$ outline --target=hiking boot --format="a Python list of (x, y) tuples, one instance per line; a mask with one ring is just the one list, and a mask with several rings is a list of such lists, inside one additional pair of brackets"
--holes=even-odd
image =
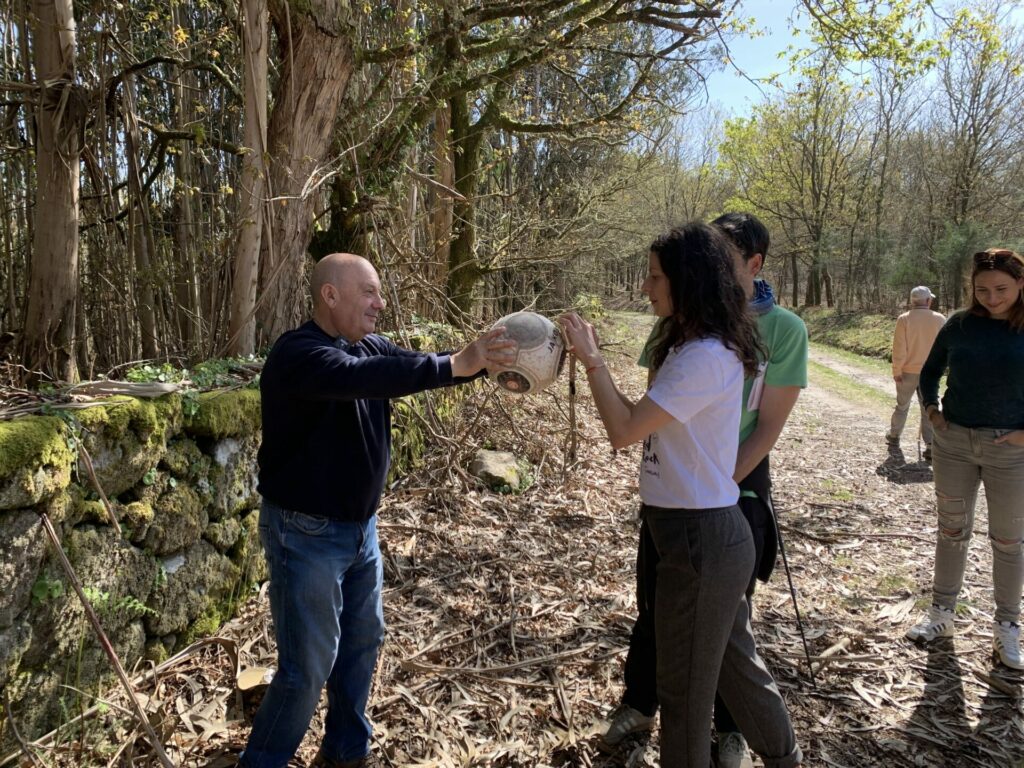
[(638, 732), (652, 730), (655, 720), (655, 716), (647, 716), (635, 709), (625, 704), (620, 704), (609, 717), (610, 724), (606, 732), (602, 737), (602, 741), (607, 745), (614, 746), (622, 742), (629, 735)]
[(954, 633), (954, 612), (936, 605), (932, 605), (923, 621), (911, 627), (906, 633), (907, 638), (916, 642), (930, 642), (941, 637), (952, 637)]
[(923, 460), (930, 465), (932, 461), (932, 449), (930, 445), (925, 447), (922, 456)]
[(383, 768), (383, 764), (373, 753), (369, 753), (363, 757), (350, 760), (336, 760), (325, 756), (321, 748), (317, 753), (311, 764), (311, 768)]
[(1006, 621), (999, 621), (994, 623), (993, 630), (993, 659), (1012, 669), (1019, 670), (1024, 670), (1024, 665), (1022, 661), (1020, 641), (1020, 629), (1019, 625)]
[(747, 744), (742, 734), (737, 732), (718, 733), (718, 758), (717, 762), (718, 768), (753, 768), (753, 764)]
[(900, 437), (891, 435), (887, 433), (885, 436), (886, 443), (890, 446), (899, 446), (900, 442)]

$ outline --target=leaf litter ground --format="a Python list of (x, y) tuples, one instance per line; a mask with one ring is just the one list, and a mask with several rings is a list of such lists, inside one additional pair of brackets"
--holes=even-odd
[[(375, 750), (387, 766), (657, 766), (658, 734), (638, 736), (609, 751), (598, 739), (621, 693), (621, 668), (635, 611), (636, 483), (639, 448), (611, 453), (581, 375), (578, 402), (578, 463), (566, 468), (569, 422), (565, 379), (538, 397), (514, 398), (481, 384), (454, 435), (436, 434), (434, 449), (423, 466), (387, 493), (380, 514), (388, 630), (371, 699)], [(811, 386), (805, 391), (773, 455), (775, 498), (814, 670), (812, 686), (782, 563), (754, 598), (754, 626), (759, 648), (787, 700), (808, 766), (1024, 766), (1024, 726), (1020, 676), (991, 663), (991, 557), (982, 500), (954, 639), (926, 649), (903, 640), (903, 632), (927, 604), (934, 547), (933, 487), (930, 468), (916, 457), (913, 416), (900, 450), (888, 450), (883, 437), (890, 412), (878, 399), (890, 386), (875, 366), (859, 366), (816, 347)], [(239, 669), (275, 664), (265, 588), (213, 639), (197, 644), (140, 678), (137, 688), (175, 763), (188, 766), (230, 766), (243, 745), (260, 689), (241, 693), (234, 684)], [(153, 765), (152, 754), (124, 716), (116, 690), (101, 711), (36, 753), (46, 765)], [(642, 395), (645, 373), (633, 363), (650, 326), (649, 316), (617, 314), (600, 324), (609, 366), (627, 394)], [(498, 495), (483, 489), (463, 471), (476, 447), (484, 444), (515, 452), (532, 462), (536, 483), (521, 494)], [(293, 764), (309, 765), (322, 729), (322, 706)], [(854, 383), (836, 389), (834, 376), (814, 375), (824, 367)]]

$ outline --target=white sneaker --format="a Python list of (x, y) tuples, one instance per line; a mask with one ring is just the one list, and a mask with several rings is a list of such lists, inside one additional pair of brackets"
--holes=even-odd
[(717, 762), (718, 768), (753, 768), (753, 764), (747, 744), (742, 734), (737, 732), (718, 733), (718, 758)]
[(1021, 653), (1020, 638), (1021, 631), (1019, 625), (1004, 621), (994, 622), (993, 631), (993, 659), (1012, 669), (1019, 670), (1024, 670)]
[(655, 721), (655, 716), (647, 716), (635, 709), (625, 704), (620, 704), (609, 716), (610, 725), (602, 738), (605, 744), (612, 746), (618, 745), (630, 734), (652, 729)]
[(954, 633), (954, 612), (936, 605), (932, 605), (923, 621), (911, 627), (906, 633), (906, 637), (912, 641), (929, 642), (941, 637), (952, 637)]

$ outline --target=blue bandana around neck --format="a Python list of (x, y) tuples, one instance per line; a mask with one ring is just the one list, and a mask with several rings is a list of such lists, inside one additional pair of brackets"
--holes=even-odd
[(765, 280), (755, 280), (754, 284), (755, 292), (754, 296), (749, 300), (748, 305), (751, 311), (756, 315), (763, 315), (770, 311), (775, 305), (775, 300), (772, 288)]

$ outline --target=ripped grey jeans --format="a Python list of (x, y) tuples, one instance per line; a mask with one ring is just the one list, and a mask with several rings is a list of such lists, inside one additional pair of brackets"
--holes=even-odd
[(989, 534), (993, 556), (993, 579), (996, 620), (1019, 623), (1024, 572), (1024, 447), (995, 443), (993, 439), (1010, 430), (971, 429), (950, 423), (947, 430), (936, 430), (933, 445), (933, 468), (937, 500), (938, 526), (933, 593), (934, 604), (953, 610), (963, 583), (969, 543), (972, 535), (979, 482), (984, 484), (988, 506)]

